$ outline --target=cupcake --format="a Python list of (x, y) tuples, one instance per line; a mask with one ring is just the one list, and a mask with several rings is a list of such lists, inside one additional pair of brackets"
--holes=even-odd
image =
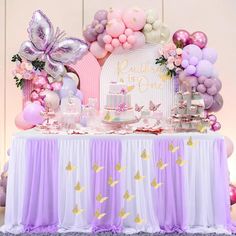
[(185, 92), (183, 95), (183, 99), (188, 102), (189, 101), (191, 101), (191, 93), (189, 92)]
[(181, 92), (177, 92), (177, 96), (176, 94), (177, 98), (178, 103), (179, 102), (183, 101), (183, 96)]
[(190, 115), (195, 115), (197, 112), (198, 108), (195, 106), (190, 106), (189, 111), (188, 111)]
[(200, 93), (198, 92), (194, 92), (192, 96), (193, 99), (195, 100), (202, 99), (202, 97)]
[(202, 114), (204, 111), (204, 107), (202, 106), (197, 106), (197, 112), (198, 114)]
[(193, 129), (197, 129), (199, 127), (200, 123), (200, 121), (198, 120), (194, 120), (192, 121), (191, 122), (191, 128)]
[(191, 128), (191, 123), (189, 122), (182, 122), (181, 126), (182, 126), (183, 129), (187, 129)]
[(177, 108), (178, 114), (180, 114), (182, 115), (186, 113), (186, 106), (185, 105), (181, 105)]

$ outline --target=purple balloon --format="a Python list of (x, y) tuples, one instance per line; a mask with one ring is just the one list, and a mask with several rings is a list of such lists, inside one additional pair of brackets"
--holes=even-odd
[(107, 20), (107, 16), (108, 12), (105, 10), (100, 10), (96, 12), (94, 18), (94, 19), (99, 21), (106, 20)]
[(217, 56), (218, 58), (217, 51), (216, 53), (215, 49), (209, 48), (205, 48), (202, 50), (203, 54), (203, 59), (207, 60), (213, 64), (217, 61)]
[(92, 24), (91, 25), (93, 28), (100, 23), (99, 22), (98, 20), (93, 20)]
[(212, 96), (216, 95), (218, 91), (216, 87), (216, 86), (213, 85), (213, 86), (207, 89), (207, 93)]
[(198, 81), (196, 77), (194, 76), (190, 76), (189, 78), (188, 76), (188, 80), (189, 82), (191, 87), (197, 87), (198, 83)]
[(222, 97), (219, 93), (217, 94), (212, 98), (214, 99), (212, 104), (209, 108), (208, 111), (211, 112), (218, 112), (223, 106), (223, 99)]
[(199, 61), (199, 62), (197, 66), (197, 70), (196, 74), (198, 77), (201, 76), (211, 77), (213, 73), (213, 64), (206, 60), (203, 60)]
[(217, 120), (216, 116), (212, 114), (208, 116), (208, 119), (211, 121), (209, 122), (215, 123)]
[(86, 41), (91, 43), (95, 41), (96, 41), (96, 36), (92, 33), (93, 29), (87, 28), (83, 33), (83, 35)]
[(209, 88), (213, 86), (214, 82), (212, 79), (205, 79), (204, 84), (207, 88)]
[(105, 29), (103, 25), (101, 24), (97, 24), (99, 25), (96, 25), (95, 29), (98, 34), (99, 34), (103, 33)]
[(199, 84), (197, 87), (197, 91), (201, 93), (205, 93), (207, 89), (206, 88), (204, 85), (205, 84)]
[(181, 64), (183, 68), (187, 68), (189, 65), (189, 64), (188, 60), (184, 59), (186, 60), (183, 60)]
[(108, 25), (107, 24), (107, 20), (102, 20), (100, 23), (104, 26)]
[(26, 122), (33, 125), (42, 124), (44, 120), (44, 119), (40, 113), (44, 111), (44, 107), (40, 105), (41, 104), (34, 102), (36, 103), (30, 103), (26, 105), (23, 111), (23, 117)]
[(183, 71), (185, 71), (187, 75), (193, 75), (196, 71), (196, 67), (192, 65), (190, 65)]
[(81, 101), (82, 103), (83, 99), (83, 94), (78, 88), (76, 94), (76, 95)]
[(198, 78), (198, 83), (203, 84), (204, 82), (207, 78), (205, 76), (201, 76), (199, 77)]
[(203, 100), (204, 98), (205, 109), (209, 109), (212, 105), (214, 100), (212, 99), (214, 98), (206, 93), (204, 93), (203, 95), (202, 93)]
[(187, 46), (183, 48), (183, 52), (182, 56), (184, 60), (185, 59), (190, 60), (190, 58), (195, 57), (199, 60), (203, 59), (202, 58), (202, 50), (197, 46), (193, 44), (191, 44), (187, 45)]
[(76, 83), (71, 77), (67, 76), (66, 75), (63, 79), (63, 84), (61, 90), (59, 90), (59, 94), (61, 99), (68, 96), (70, 91), (72, 91), (74, 95), (77, 93), (77, 88)]
[(97, 40), (98, 44), (102, 47), (104, 48), (105, 46), (104, 40), (103, 39), (106, 34), (106, 32), (102, 32), (104, 33), (98, 35)]
[(215, 78), (214, 80), (213, 78), (214, 84), (216, 87), (219, 93), (219, 91), (220, 91), (222, 87), (222, 83), (219, 79)]
[(197, 65), (199, 60), (198, 59), (198, 58), (194, 56), (190, 58), (189, 63), (191, 65), (196, 66)]

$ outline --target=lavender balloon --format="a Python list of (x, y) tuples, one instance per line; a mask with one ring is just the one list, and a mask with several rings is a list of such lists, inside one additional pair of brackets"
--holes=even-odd
[(196, 60), (201, 60), (202, 58), (202, 50), (197, 46), (193, 44), (190, 44), (186, 46), (183, 49), (183, 53), (182, 55), (183, 59), (189, 60), (193, 57), (195, 57), (198, 59)]
[(196, 68), (197, 68), (196, 75), (198, 77), (200, 76), (211, 77), (213, 73), (213, 67), (212, 63), (208, 62), (210, 61), (205, 60), (201, 60), (198, 64)]
[(76, 83), (71, 77), (67, 76), (66, 75), (63, 79), (63, 85), (60, 91), (59, 92), (60, 97), (61, 99), (68, 96), (70, 91), (75, 95), (77, 92), (77, 88)]
[(190, 65), (183, 71), (185, 71), (187, 75), (193, 75), (196, 71), (196, 67), (192, 65)]
[(44, 120), (41, 114), (42, 111), (44, 111), (44, 108), (39, 104), (35, 102), (36, 103), (30, 103), (26, 105), (23, 111), (23, 116), (25, 121), (28, 123), (33, 125), (42, 124)]
[(209, 109), (207, 110), (210, 112), (218, 112), (223, 106), (223, 99), (222, 97), (219, 93), (217, 94), (213, 97), (213, 102)]
[(207, 89), (206, 88), (204, 84), (199, 84), (197, 87), (197, 91), (203, 94), (204, 93), (205, 93)]
[(103, 20), (107, 20), (107, 17), (108, 11), (104, 10), (100, 10), (96, 12), (94, 18), (94, 19), (99, 21), (99, 22)]
[(87, 29), (83, 32), (83, 35), (86, 41), (90, 43), (94, 42), (94, 40), (95, 42), (97, 37), (93, 34), (93, 29), (89, 28), (85, 28)]
[(105, 30), (103, 33), (98, 35), (97, 40), (98, 44), (102, 47), (104, 48), (105, 46), (104, 40), (103, 39), (106, 34)]
[(83, 99), (83, 94), (78, 88), (77, 91), (76, 95), (81, 101), (82, 103)]
[(214, 80), (214, 84), (216, 87), (219, 93), (219, 91), (220, 91), (222, 87), (222, 83), (219, 79), (215, 78), (216, 79), (212, 79)]
[(210, 48), (205, 48), (202, 50), (203, 54), (203, 59), (207, 60), (213, 64), (217, 61), (217, 57), (218, 57), (217, 53), (214, 49)]
[(204, 93), (203, 95), (202, 93), (203, 100), (204, 98), (205, 109), (209, 109), (212, 105), (214, 100), (212, 99), (214, 98), (206, 93)]
[(207, 89), (207, 93), (212, 96), (216, 95), (218, 91), (216, 87), (217, 86), (213, 86)]

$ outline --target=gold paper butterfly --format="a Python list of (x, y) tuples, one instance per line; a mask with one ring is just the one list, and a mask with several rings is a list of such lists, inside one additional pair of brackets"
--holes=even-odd
[(100, 166), (96, 164), (93, 165), (93, 170), (97, 173), (98, 173), (105, 168), (102, 166)]
[(121, 167), (121, 165), (122, 164), (118, 163), (117, 164), (115, 167), (116, 171), (121, 172), (125, 170), (127, 168), (125, 167)]
[(144, 160), (146, 160), (150, 159), (150, 155), (147, 153), (146, 149), (144, 149), (141, 154), (141, 158)]
[(197, 144), (196, 140), (194, 143), (191, 136), (190, 138), (189, 136), (188, 142), (187, 140), (187, 144), (189, 147), (193, 147)]
[(199, 125), (198, 125), (197, 129), (200, 133), (204, 133), (207, 129), (207, 127), (201, 124)]
[(75, 168), (76, 167), (72, 165), (70, 161), (69, 161), (66, 167), (66, 170), (69, 171), (73, 171)]
[(109, 176), (108, 183), (110, 187), (114, 187), (115, 185), (119, 183), (119, 181), (118, 180), (114, 180), (112, 179), (114, 178), (110, 177)]
[(144, 179), (145, 177), (146, 176), (142, 176), (140, 173), (140, 171), (137, 171), (134, 177), (135, 180), (140, 181)]
[(110, 116), (110, 112), (107, 112), (104, 118), (105, 121), (111, 121), (112, 119), (111, 114)]
[(163, 183), (157, 183), (156, 179), (155, 177), (151, 183), (151, 186), (155, 188), (156, 189), (157, 189), (161, 186), (162, 186)]
[(134, 88), (134, 86), (128, 86), (127, 89), (128, 92), (132, 91)]
[(123, 198), (127, 201), (131, 201), (134, 197), (134, 195), (129, 194), (128, 190), (127, 190), (124, 195)]
[(85, 188), (79, 184), (81, 183), (79, 181), (74, 188), (75, 190), (79, 192), (83, 192)]
[(169, 151), (173, 153), (177, 152), (179, 149), (179, 148), (177, 145), (175, 148), (174, 144), (170, 144), (169, 147)]
[(105, 201), (109, 198), (107, 197), (103, 197), (101, 193), (100, 193), (96, 196), (96, 200), (100, 203), (106, 202)]
[(135, 217), (135, 219), (134, 220), (136, 224), (142, 224), (143, 223), (143, 219), (141, 218), (139, 214)]
[(159, 160), (156, 165), (160, 170), (161, 170), (165, 169), (168, 165), (169, 164), (165, 163), (161, 160)]
[(95, 215), (96, 218), (100, 220), (101, 219), (107, 214), (105, 213), (100, 213), (100, 211), (98, 210), (96, 210)]
[(80, 214), (84, 212), (85, 211), (77, 206), (79, 205), (75, 205), (74, 209), (72, 210), (73, 214), (79, 215)]
[(180, 155), (176, 161), (176, 165), (177, 164), (181, 167), (185, 165), (187, 161), (182, 159), (182, 158)]
[(122, 211), (119, 212), (119, 216), (122, 220), (123, 219), (127, 218), (130, 214), (130, 212), (126, 212), (124, 208), (120, 210)]

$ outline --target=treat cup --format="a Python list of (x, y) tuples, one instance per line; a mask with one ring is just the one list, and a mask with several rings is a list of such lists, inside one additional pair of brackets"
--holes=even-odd
[(202, 114), (204, 111), (204, 107), (202, 106), (198, 106), (197, 111), (198, 114)]
[(202, 97), (200, 93), (196, 92), (195, 93), (194, 92), (192, 96), (194, 100), (198, 100), (203, 98)]
[(191, 126), (190, 122), (182, 122), (182, 124), (181, 124), (183, 129), (189, 129)]
[(192, 115), (196, 115), (197, 113), (197, 107), (195, 106), (191, 106), (189, 110), (189, 114)]
[(191, 128), (196, 129), (197, 129), (200, 123), (200, 121), (194, 120), (196, 121), (192, 121), (191, 124)]
[(186, 107), (182, 106), (177, 108), (178, 111), (179, 112), (177, 113), (182, 115), (186, 113)]
[(179, 92), (176, 94), (177, 98), (178, 103), (179, 102), (183, 101), (183, 97), (182, 93)]

